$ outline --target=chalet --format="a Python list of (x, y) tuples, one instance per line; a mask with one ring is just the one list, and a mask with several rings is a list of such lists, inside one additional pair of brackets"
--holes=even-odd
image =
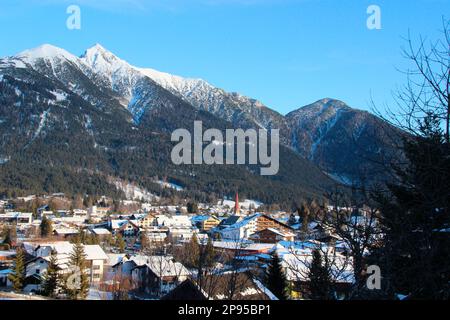
[(263, 214), (258, 213), (242, 219), (237, 218), (236, 223), (229, 225), (228, 222), (219, 225), (214, 231), (214, 233), (219, 233), (222, 239), (236, 240), (239, 239), (247, 239), (256, 232), (264, 230), (269, 228), (287, 234), (293, 233), (293, 229), (286, 224), (282, 223), (275, 219)]
[(190, 227), (191, 228), (169, 228), (169, 233), (172, 238), (176, 243), (181, 242), (186, 242), (191, 240), (194, 235), (196, 235), (199, 240), (206, 240), (207, 242), (208, 236), (205, 234), (200, 234), (198, 229)]
[(295, 234), (292, 232), (281, 231), (277, 229), (272, 228), (268, 228), (256, 232), (249, 237), (249, 239), (255, 242), (264, 243), (277, 243), (280, 241), (294, 241)]
[(193, 225), (195, 225), (200, 231), (204, 232), (208, 232), (212, 229), (218, 226), (221, 222), (217, 217), (213, 216), (203, 215), (205, 216), (196, 216), (191, 219)]
[(123, 257), (122, 260), (112, 267), (115, 273), (126, 277), (130, 275), (132, 279), (137, 291), (152, 295), (160, 295), (161, 293), (165, 294), (174, 288), (180, 283), (187, 279), (190, 273), (181, 263), (175, 262), (171, 256), (153, 256), (135, 255), (130, 257)]
[(104, 228), (93, 228), (90, 232), (95, 235), (100, 239), (103, 239), (111, 235), (111, 233), (108, 229)]
[(108, 224), (112, 234), (115, 235), (120, 234), (124, 237), (137, 237), (139, 234), (140, 230), (139, 226), (137, 226), (136, 220), (109, 220)]
[(90, 219), (95, 218), (101, 218), (107, 215), (111, 210), (111, 208), (107, 207), (102, 207), (92, 206), (87, 210), (87, 214)]
[(151, 256), (146, 264), (135, 267), (132, 271), (132, 278), (134, 282), (138, 284), (138, 290), (152, 295), (158, 295), (165, 294), (169, 292), (190, 276), (190, 272), (179, 262), (175, 262), (163, 256)]
[(163, 232), (153, 231), (148, 231), (145, 233), (149, 241), (154, 243), (158, 243), (164, 242), (167, 237), (167, 233)]
[(140, 228), (145, 229), (155, 226), (156, 222), (156, 216), (150, 213), (149, 213), (140, 218), (136, 219), (137, 221), (137, 223), (136, 223)]
[(75, 228), (65, 227), (56, 227), (53, 232), (56, 236), (67, 238), (78, 235), (79, 234), (79, 230)]
[(156, 225), (159, 226), (163, 226), (171, 228), (190, 228), (192, 227), (192, 223), (189, 216), (179, 215), (174, 215), (170, 216), (166, 215), (156, 215)]

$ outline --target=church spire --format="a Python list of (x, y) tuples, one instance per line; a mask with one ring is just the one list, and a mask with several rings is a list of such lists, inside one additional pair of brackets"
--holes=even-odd
[(235, 201), (235, 206), (234, 211), (235, 215), (238, 215), (240, 213), (239, 198), (238, 192), (236, 190)]

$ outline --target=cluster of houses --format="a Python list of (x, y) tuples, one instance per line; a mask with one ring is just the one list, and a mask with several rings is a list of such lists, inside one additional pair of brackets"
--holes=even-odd
[[(282, 212), (268, 214), (257, 211), (257, 203), (247, 201), (245, 206), (241, 206), (236, 196), (236, 202), (224, 201), (213, 206), (199, 206), (201, 213), (188, 215), (186, 208), (171, 206), (155, 206), (145, 203), (133, 213), (112, 213), (110, 207), (93, 206), (87, 209), (79, 209), (51, 211), (48, 206), (39, 207), (37, 214), (17, 212), (9, 209), (0, 214), (0, 225), (14, 225), (21, 229), (38, 227), (44, 217), (52, 221), (53, 239), (42, 239), (23, 236), (18, 243), (26, 252), (26, 283), (25, 292), (38, 292), (49, 263), (51, 252), (56, 252), (58, 265), (61, 273), (71, 272), (68, 261), (74, 246), (67, 237), (77, 235), (82, 230), (99, 238), (113, 238), (120, 235), (128, 245), (123, 253), (100, 245), (84, 245), (90, 284), (106, 292), (118, 291), (118, 283), (129, 292), (140, 292), (143, 297), (169, 299), (228, 299), (227, 292), (222, 286), (209, 290), (199, 287), (196, 281), (195, 270), (190, 270), (179, 261), (164, 252), (144, 254), (140, 245), (143, 233), (153, 243), (178, 245), (182, 246), (196, 237), (201, 245), (212, 244), (215, 252), (225, 253), (238, 261), (241, 270), (236, 278), (242, 283), (234, 298), (265, 300), (276, 298), (263, 284), (264, 273), (274, 253), (279, 256), (288, 281), (292, 298), (301, 298), (301, 289), (307, 282), (307, 269), (312, 259), (312, 250), (319, 249), (326, 254), (334, 257), (336, 273), (336, 279), (342, 291), (335, 293), (344, 295), (346, 289), (353, 282), (351, 264), (342, 241), (329, 230), (316, 222), (309, 222), (310, 236), (300, 236), (301, 223), (288, 223), (289, 214)], [(7, 277), (12, 271), (15, 250), (0, 251), (0, 289), (12, 286)], [(227, 266), (221, 266), (212, 283), (226, 283), (231, 271)], [(127, 285), (122, 285), (126, 279)]]

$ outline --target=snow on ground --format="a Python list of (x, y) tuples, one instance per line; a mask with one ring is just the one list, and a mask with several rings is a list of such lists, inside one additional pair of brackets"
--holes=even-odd
[(110, 182), (115, 185), (117, 189), (118, 189), (124, 192), (127, 199), (130, 200), (139, 200), (143, 199), (144, 201), (148, 201), (148, 202), (159, 199), (159, 197), (155, 195), (144, 189), (132, 184), (123, 182), (124, 181), (119, 180), (115, 180)]
[(185, 189), (182, 186), (172, 183), (162, 181), (158, 181), (156, 182), (164, 188), (168, 188), (173, 189), (177, 191), (182, 191)]
[(45, 123), (47, 119), (49, 111), (49, 109), (48, 109), (42, 113), (40, 117), (40, 122), (38, 127), (33, 136), (32, 140), (34, 140), (38, 137), (45, 125)]
[(50, 91), (50, 93), (56, 97), (56, 101), (58, 102), (63, 101), (67, 99), (67, 93), (60, 91)]
[(348, 186), (352, 186), (354, 182), (349, 178), (343, 175), (341, 175), (330, 173), (325, 172), (325, 174), (326, 174), (333, 179), (336, 180), (336, 181)]

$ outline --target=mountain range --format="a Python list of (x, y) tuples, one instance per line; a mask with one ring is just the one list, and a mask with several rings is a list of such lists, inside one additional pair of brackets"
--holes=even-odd
[[(0, 60), (0, 190), (19, 192), (58, 192), (120, 195), (121, 191), (110, 181), (119, 179), (161, 194), (174, 192), (165, 190), (156, 181), (166, 179), (184, 187), (184, 192), (201, 200), (208, 197), (229, 195), (238, 190), (249, 197), (268, 203), (279, 203), (304, 198), (319, 198), (337, 185), (351, 185), (386, 181), (389, 175), (382, 164), (386, 157), (396, 157), (402, 132), (368, 112), (351, 108), (341, 101), (327, 98), (296, 110), (284, 116), (254, 99), (218, 88), (201, 79), (188, 79), (147, 68), (135, 67), (97, 44), (79, 57), (57, 47), (45, 45)], [(253, 165), (225, 166), (192, 165), (174, 166), (170, 160), (170, 151), (174, 144), (170, 140), (170, 135), (177, 127), (192, 130), (194, 120), (202, 120), (205, 127), (222, 129), (231, 128), (252, 128), (281, 129), (280, 172), (273, 177), (261, 177)]]

